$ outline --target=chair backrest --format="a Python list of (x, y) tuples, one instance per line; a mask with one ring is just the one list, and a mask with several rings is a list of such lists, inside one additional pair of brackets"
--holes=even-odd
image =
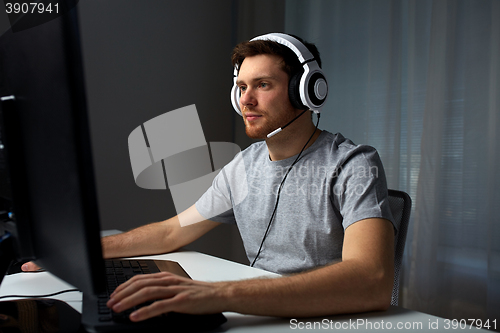
[(391, 305), (398, 305), (399, 293), (399, 287), (400, 273), (402, 262), (406, 239), (412, 204), (410, 196), (405, 192), (389, 189), (388, 191), (389, 203), (395, 223), (399, 223), (399, 229), (395, 241), (395, 271)]

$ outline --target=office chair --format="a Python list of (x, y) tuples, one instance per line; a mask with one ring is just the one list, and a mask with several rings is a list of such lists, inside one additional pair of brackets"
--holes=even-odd
[(395, 266), (394, 283), (392, 295), (391, 305), (398, 305), (399, 293), (399, 287), (400, 273), (404, 250), (409, 221), (410, 219), (411, 207), (412, 203), (410, 197), (406, 192), (388, 189), (389, 204), (393, 217), (396, 223), (399, 222), (399, 230), (396, 236), (395, 243)]

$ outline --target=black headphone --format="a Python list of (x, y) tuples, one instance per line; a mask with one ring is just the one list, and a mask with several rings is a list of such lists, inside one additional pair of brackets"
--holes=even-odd
[[(289, 98), (294, 108), (304, 110), (311, 110), (318, 114), (326, 100), (328, 92), (328, 85), (324, 74), (317, 61), (304, 44), (294, 37), (281, 33), (271, 33), (253, 38), (249, 41), (260, 40), (267, 40), (276, 42), (286, 46), (294, 52), (303, 67), (303, 70), (295, 74), (290, 78), (289, 85)], [(231, 100), (233, 107), (238, 114), (242, 115), (239, 103), (241, 94), (239, 88), (236, 83), (239, 69), (237, 64), (234, 69), (234, 83), (231, 92)]]

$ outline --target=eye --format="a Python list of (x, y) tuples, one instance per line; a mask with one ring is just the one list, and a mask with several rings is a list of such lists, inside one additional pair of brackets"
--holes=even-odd
[(243, 92), (246, 90), (246, 86), (242, 86), (244, 85), (240, 86), (239, 87), (240, 91)]
[(267, 88), (268, 87), (268, 83), (264, 82), (262, 82), (258, 85), (262, 88)]

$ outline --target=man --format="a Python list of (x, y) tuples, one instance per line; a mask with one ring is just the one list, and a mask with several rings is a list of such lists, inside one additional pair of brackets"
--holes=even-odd
[[(129, 319), (138, 321), (170, 311), (201, 314), (228, 311), (259, 315), (298, 317), (329, 315), (387, 309), (390, 304), (394, 273), (394, 228), (388, 205), (385, 178), (376, 150), (367, 146), (357, 146), (341, 136), (319, 130), (312, 122), (311, 111), (293, 105), (290, 99), (289, 82), (302, 65), (288, 47), (273, 41), (256, 40), (239, 44), (233, 52), (233, 64), (238, 69), (236, 83), (241, 95), (238, 103), (248, 136), (265, 140), (252, 145), (242, 152), (242, 160), (247, 171), (248, 193), (242, 202), (235, 203), (233, 194), (224, 179), (238, 170), (235, 160), (228, 164), (216, 178), (211, 188), (191, 207), (181, 214), (166, 221), (150, 224), (122, 234), (102, 239), (103, 251), (106, 258), (134, 256), (170, 252), (190, 243), (221, 223), (236, 223), (241, 233), (249, 260), (257, 267), (285, 274), (279, 278), (210, 283), (190, 280), (167, 273), (161, 273), (135, 277), (117, 288), (107, 304), (117, 313), (150, 300), (158, 300), (132, 313)], [(231, 205), (228, 211), (213, 213), (221, 203)], [(281, 133), (268, 138), (270, 132), (289, 123)], [(320, 57), (312, 45), (307, 44), (318, 61)], [(34, 269), (30, 264), (23, 269)]]

